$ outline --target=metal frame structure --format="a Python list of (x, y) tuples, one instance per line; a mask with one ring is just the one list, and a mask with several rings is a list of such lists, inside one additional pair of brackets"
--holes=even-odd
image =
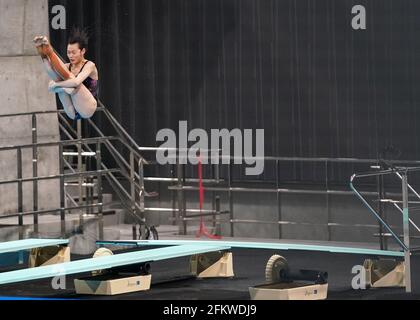
[[(418, 201), (409, 201), (409, 191), (420, 201), (420, 195), (408, 182), (408, 174), (414, 172), (420, 172), (420, 167), (395, 167), (390, 169), (374, 172), (358, 173), (353, 175), (350, 180), (350, 186), (352, 190), (369, 210), (370, 213), (377, 219), (380, 224), (396, 242), (403, 251), (404, 253), (405, 281), (406, 292), (411, 292), (412, 290), (411, 272), (412, 268), (411, 258), (412, 254), (419, 252), (420, 248), (415, 248), (410, 245), (411, 234), (410, 233), (410, 224), (416, 232), (420, 235), (420, 229), (414, 221), (410, 218), (409, 211), (409, 203), (418, 203)], [(374, 209), (367, 200), (357, 189), (354, 184), (355, 180), (358, 179), (370, 177), (382, 177), (387, 175), (393, 175), (401, 180), (402, 200), (386, 199), (380, 199), (382, 203), (391, 203), (402, 215), (402, 219), (403, 233), (402, 240), (388, 223), (382, 214)], [(401, 202), (402, 208), (397, 204)]]
[[(141, 154), (147, 152), (155, 152), (161, 148), (140, 147), (105, 107), (101, 103), (97, 110), (103, 114), (114, 130), (115, 136), (106, 136), (91, 119), (84, 120), (89, 127), (97, 133), (98, 137), (83, 139), (81, 121), (78, 121), (76, 131), (63, 115), (64, 111), (44, 111), (4, 115), (0, 117), (15, 117), (30, 116), (32, 120), (32, 144), (1, 147), (0, 151), (17, 150), (17, 179), (0, 181), (0, 184), (17, 183), (18, 191), (18, 209), (16, 213), (0, 216), (0, 219), (18, 217), (18, 225), (23, 225), (23, 216), (32, 215), (35, 228), (37, 228), (39, 215), (55, 212), (60, 213), (63, 235), (65, 227), (65, 212), (84, 209), (87, 214), (97, 213), (101, 222), (103, 205), (102, 188), (103, 177), (105, 177), (135, 220), (135, 224), (142, 226), (146, 225), (145, 212), (173, 212), (173, 222), (178, 222), (181, 234), (187, 234), (187, 221), (197, 220), (203, 216), (211, 217), (214, 228), (223, 223), (230, 223), (230, 236), (235, 236), (234, 225), (238, 223), (278, 224), (279, 238), (282, 238), (282, 226), (292, 224), (306, 224), (292, 221), (285, 221), (282, 217), (282, 194), (312, 194), (325, 196), (326, 208), (328, 215), (328, 240), (331, 240), (331, 228), (337, 226), (380, 228), (380, 239), (381, 249), (386, 247), (382, 229), (385, 224), (371, 225), (361, 224), (347, 225), (331, 222), (331, 195), (354, 195), (351, 190), (340, 190), (332, 186), (330, 168), (338, 164), (365, 164), (373, 167), (378, 166), (378, 159), (329, 158), (273, 157), (264, 157), (264, 161), (272, 161), (275, 165), (275, 180), (270, 182), (274, 187), (257, 187), (257, 181), (253, 181), (253, 187), (241, 186), (242, 180), (234, 180), (233, 161), (226, 165), (226, 175), (222, 178), (221, 173), (224, 165), (214, 164), (211, 171), (211, 178), (203, 181), (212, 196), (212, 208), (204, 210), (186, 208), (186, 192), (198, 192), (197, 179), (193, 177), (186, 178), (186, 165), (180, 162), (178, 148), (177, 163), (173, 168), (171, 177), (144, 177), (144, 165), (150, 164)], [(278, 217), (277, 221), (246, 220), (236, 217), (234, 209), (234, 193), (256, 193), (275, 193), (276, 198)], [(293, 187), (285, 187), (281, 177), (282, 164), (287, 162), (295, 164), (304, 163), (321, 164), (326, 172), (322, 188), (301, 189)], [(37, 116), (42, 114), (58, 114), (60, 133), (68, 140), (38, 144), (37, 131)], [(38, 181), (45, 179), (60, 179), (60, 207), (56, 209), (38, 210)], [(168, 189), (174, 192), (172, 208), (161, 208), (147, 207), (144, 202), (149, 195), (144, 188), (147, 181), (169, 184)], [(58, 146), (60, 155), (60, 167), (59, 174), (46, 177), (38, 177), (38, 148), (44, 146)], [(32, 164), (33, 178), (22, 178), (22, 149), (32, 149)], [(33, 182), (33, 211), (23, 212), (23, 182)], [(378, 210), (381, 217), (384, 203), (383, 180), (381, 186), (379, 174), (377, 191), (359, 192), (364, 196), (378, 199)], [(65, 192), (66, 178), (78, 178), (79, 202), (72, 198)], [(109, 169), (102, 161), (102, 152), (106, 149), (118, 167)], [(228, 193), (228, 210), (221, 210), (219, 192)], [(83, 170), (83, 159), (95, 159), (96, 170)], [(66, 159), (67, 156), (77, 156), (77, 168), (76, 171)], [(390, 163), (413, 165), (420, 165), (420, 161), (391, 161)], [(97, 203), (93, 203), (92, 191), (95, 184), (98, 190)], [(78, 152), (63, 150), (69, 145), (76, 146)], [(126, 155), (119, 151), (116, 142), (125, 150)], [(133, 226), (133, 239), (137, 238), (137, 229)], [(66, 197), (74, 206), (66, 207)], [(120, 177), (128, 183), (128, 188), (122, 183)], [(83, 189), (91, 191), (84, 196)], [(223, 158), (219, 151), (219, 160)], [(79, 219), (83, 220), (82, 212)], [(65, 173), (66, 168), (71, 173)], [(222, 215), (228, 219), (222, 220)]]
[[(331, 222), (331, 197), (335, 195), (349, 196), (354, 197), (354, 192), (345, 185), (340, 189), (333, 187), (328, 169), (338, 164), (364, 164), (372, 168), (379, 168), (379, 159), (331, 158), (272, 157), (265, 157), (264, 160), (275, 162), (275, 180), (270, 182), (274, 187), (258, 187), (259, 181), (253, 181), (253, 187), (244, 186), (241, 180), (234, 181), (233, 172), (233, 160), (226, 166), (227, 172), (225, 177), (220, 176), (222, 164), (213, 164), (210, 178), (202, 180), (206, 186), (206, 190), (212, 194), (212, 209), (202, 210), (186, 208), (186, 192), (198, 192), (198, 179), (191, 177), (186, 178), (186, 164), (181, 164), (178, 156), (177, 163), (174, 167), (173, 178), (145, 177), (145, 181), (157, 181), (169, 184), (168, 189), (176, 193), (176, 197), (173, 197), (173, 203), (172, 208), (161, 208), (146, 207), (144, 211), (157, 212), (174, 212), (173, 219), (178, 222), (180, 234), (186, 235), (188, 231), (187, 221), (197, 220), (202, 216), (211, 216), (212, 224), (228, 223), (230, 227), (229, 236), (235, 237), (234, 227), (236, 223), (271, 224), (277, 224), (279, 228), (279, 238), (282, 239), (282, 225), (316, 225), (312, 223), (287, 221), (282, 218), (282, 202), (281, 195), (286, 194), (313, 195), (325, 195), (325, 205), (328, 217), (328, 240), (331, 240), (331, 227), (350, 227), (379, 229), (379, 241), (382, 249), (386, 249), (386, 235), (382, 232), (383, 224), (348, 224)], [(234, 210), (234, 193), (267, 193), (276, 194), (276, 200), (278, 216), (278, 221), (268, 221), (236, 218)], [(286, 162), (301, 163), (323, 164), (325, 175), (324, 185), (305, 189), (293, 187), (282, 187), (285, 183), (280, 179), (281, 164)], [(376, 187), (371, 185), (372, 191), (360, 192), (367, 197), (374, 198), (378, 203), (378, 209), (381, 216), (385, 213), (383, 206), (385, 197), (383, 180), (378, 179)], [(228, 199), (228, 207), (225, 211), (220, 209), (220, 197), (215, 193), (227, 193)], [(399, 161), (389, 161), (390, 164), (420, 165), (420, 161), (401, 160)], [(155, 152), (160, 148), (139, 148), (143, 152)], [(398, 196), (396, 192), (388, 192), (386, 196)], [(220, 215), (228, 215), (228, 219), (222, 219)], [(223, 158), (220, 154), (219, 159)]]
[[(82, 226), (84, 214), (98, 214), (100, 226), (100, 237), (103, 236), (103, 218), (102, 213), (103, 205), (102, 182), (105, 177), (125, 207), (131, 214), (135, 221), (133, 225), (133, 239), (137, 237), (137, 225), (144, 229), (146, 223), (144, 215), (144, 204), (139, 203), (145, 199), (140, 195), (144, 194), (144, 184), (140, 179), (145, 161), (138, 151), (139, 147), (107, 109), (101, 103), (97, 111), (103, 113), (116, 133), (114, 136), (105, 136), (91, 119), (85, 120), (97, 133), (99, 137), (89, 138), (82, 138), (82, 129), (81, 120), (77, 120), (77, 130), (75, 130), (66, 118), (63, 110), (55, 111), (43, 111), (1, 115), (0, 118), (11, 117), (20, 117), (29, 116), (32, 120), (32, 143), (20, 145), (0, 147), (0, 151), (16, 151), (17, 157), (17, 179), (0, 180), (0, 184), (17, 184), (18, 204), (18, 209), (16, 213), (1, 215), (0, 220), (14, 217), (18, 217), (18, 225), (23, 227), (23, 216), (33, 216), (34, 231), (38, 231), (39, 215), (55, 213), (60, 214), (62, 236), (65, 236), (65, 230), (66, 212), (75, 211), (80, 211), (80, 222)], [(60, 179), (60, 207), (55, 209), (39, 210), (38, 205), (38, 180)], [(58, 114), (60, 133), (66, 136), (67, 140), (39, 143), (37, 133), (37, 115)], [(44, 176), (38, 176), (38, 148), (47, 146), (59, 148), (59, 174)], [(33, 211), (23, 211), (23, 182), (33, 182)], [(23, 149), (32, 149), (32, 178), (23, 178), (23, 168), (22, 153)], [(78, 178), (79, 197), (77, 201), (66, 192), (67, 178)], [(101, 154), (105, 148), (118, 166), (115, 168), (109, 168), (103, 163)], [(83, 168), (83, 159), (95, 158), (96, 170), (87, 170)], [(77, 170), (65, 158), (67, 156), (77, 156)], [(129, 154), (129, 162), (123, 155), (117, 148), (116, 142)], [(63, 149), (71, 145), (77, 147), (77, 152), (68, 152)], [(93, 203), (93, 186), (97, 186), (97, 203)], [(66, 206), (66, 198), (75, 206), (70, 207)], [(127, 189), (120, 180), (121, 178), (129, 184)], [(23, 239), (22, 227), (18, 238)], [(64, 172), (69, 169), (69, 173)], [(93, 184), (93, 179), (97, 180)]]
[[(230, 224), (230, 236), (235, 236), (234, 225), (239, 223), (278, 224), (279, 238), (282, 238), (282, 225), (305, 224), (292, 221), (285, 221), (282, 217), (282, 194), (312, 194), (325, 196), (326, 210), (328, 214), (328, 239), (331, 240), (331, 228), (337, 226), (378, 228), (378, 225), (345, 225), (331, 222), (330, 198), (334, 195), (353, 195), (352, 191), (333, 189), (331, 181), (330, 168), (338, 164), (364, 164), (372, 166), (378, 166), (378, 159), (330, 158), (270, 157), (265, 157), (264, 161), (272, 161), (275, 165), (275, 180), (271, 182), (273, 187), (256, 187), (257, 181), (252, 182), (254, 187), (238, 186), (238, 181), (234, 180), (233, 164), (226, 165), (226, 175), (221, 178), (222, 165), (212, 165), (211, 178), (203, 181), (212, 196), (212, 208), (201, 211), (197, 209), (187, 209), (186, 204), (186, 192), (198, 192), (197, 178), (186, 178), (186, 165), (181, 163), (177, 154), (177, 164), (173, 166), (173, 175), (169, 177), (144, 177), (144, 165), (149, 164), (140, 153), (155, 152), (160, 148), (139, 147), (134, 140), (101, 103), (97, 110), (106, 116), (116, 136), (106, 136), (91, 119), (85, 120), (87, 125), (97, 133), (98, 137), (82, 139), (81, 120), (78, 123), (75, 131), (61, 111), (46, 111), (4, 115), (0, 117), (13, 117), (32, 116), (32, 144), (2, 147), (0, 151), (7, 150), (17, 150), (17, 179), (0, 181), (0, 184), (18, 183), (18, 213), (0, 216), (0, 219), (18, 216), (18, 224), (23, 225), (23, 216), (32, 214), (35, 230), (38, 224), (38, 215), (53, 212), (60, 212), (61, 222), (65, 222), (65, 212), (84, 209), (86, 214), (92, 214), (96, 208), (100, 216), (103, 207), (101, 185), (104, 176), (140, 226), (145, 226), (145, 212), (173, 212), (172, 220), (180, 225), (180, 234), (187, 234), (187, 221), (196, 220), (202, 216), (211, 217), (214, 228), (224, 222)], [(234, 211), (234, 193), (258, 193), (276, 193), (278, 221), (266, 221), (238, 218)], [(290, 187), (285, 188), (280, 176), (283, 163), (291, 163), (295, 166), (300, 163), (321, 164), (325, 172), (323, 188), (302, 189)], [(60, 178), (60, 207), (55, 210), (38, 210), (38, 180)], [(41, 114), (54, 114), (58, 115), (60, 132), (69, 140), (47, 143), (38, 143), (37, 134), (37, 116)], [(169, 189), (175, 192), (172, 208), (145, 207), (145, 199), (148, 195), (145, 189), (145, 183), (150, 181), (169, 184)], [(56, 146), (60, 148), (60, 171), (58, 175), (38, 177), (38, 148), (43, 146)], [(84, 199), (83, 189), (92, 192), (94, 184), (92, 180), (95, 176), (99, 199), (95, 205), (92, 200), (92, 195), (87, 192), (85, 203), (75, 201), (65, 191), (66, 179), (78, 177), (79, 199)], [(22, 184), (26, 181), (33, 181), (33, 211), (23, 212)], [(22, 149), (32, 149), (32, 164), (33, 178), (22, 178)], [(118, 166), (114, 169), (110, 169), (103, 163), (101, 154), (104, 147)], [(87, 159), (95, 159), (97, 171), (83, 171), (83, 161)], [(377, 191), (363, 192), (365, 196), (380, 198), (379, 206), (383, 205), (382, 189), (378, 187)], [(221, 210), (220, 197), (216, 194), (222, 192), (228, 195), (228, 208)], [(65, 157), (77, 156), (77, 170), (73, 169)], [(129, 153), (128, 158), (119, 151), (115, 143), (119, 143)], [(420, 161), (398, 161), (399, 164), (420, 165)], [(70, 145), (77, 146), (77, 152), (65, 151), (64, 147)], [(130, 185), (126, 189), (116, 175), (123, 177)], [(65, 207), (66, 198), (73, 203), (74, 207)], [(383, 233), (380, 229), (380, 243), (383, 248)], [(133, 228), (133, 237), (137, 239), (136, 228)], [(63, 173), (66, 168), (70, 173)], [(222, 220), (221, 215), (228, 219)], [(84, 219), (81, 213), (80, 220)], [(379, 223), (379, 228), (384, 226)]]
[[(84, 120), (99, 136), (91, 138), (83, 138), (81, 120), (77, 122), (76, 131), (63, 115), (64, 111), (45, 111), (17, 114), (1, 115), (0, 118), (30, 116), (32, 128), (32, 143), (21, 145), (0, 147), (0, 151), (16, 151), (17, 163), (17, 179), (1, 180), (0, 185), (9, 184), (17, 184), (18, 212), (0, 216), (0, 220), (7, 218), (16, 217), (19, 226), (23, 226), (23, 217), (33, 216), (33, 224), (36, 232), (39, 222), (39, 215), (59, 212), (62, 236), (65, 237), (66, 212), (78, 210), (80, 214), (80, 222), (83, 227), (84, 214), (97, 214), (99, 221), (99, 238), (103, 238), (103, 201), (102, 186), (104, 176), (123, 204), (134, 217), (133, 239), (137, 239), (137, 225), (141, 226), (140, 231), (144, 236), (146, 224), (145, 212), (173, 212), (174, 221), (179, 222), (180, 234), (187, 234), (187, 221), (211, 216), (214, 228), (224, 222), (230, 224), (230, 236), (234, 237), (234, 223), (250, 223), (277, 224), (279, 228), (279, 238), (282, 237), (282, 226), (290, 224), (306, 224), (282, 220), (282, 194), (303, 194), (324, 195), (328, 214), (328, 240), (331, 240), (331, 227), (339, 226), (379, 228), (379, 234), (381, 250), (387, 250), (386, 236), (392, 237), (403, 250), (406, 274), (406, 291), (411, 293), (411, 255), (419, 250), (410, 246), (410, 224), (420, 234), (420, 229), (409, 216), (410, 193), (420, 201), (420, 195), (408, 182), (408, 173), (420, 171), (420, 161), (390, 161), (390, 165), (395, 164), (415, 165), (415, 167), (393, 167), (387, 170), (382, 170), (378, 159), (274, 157), (264, 157), (264, 161), (271, 161), (275, 163), (275, 179), (271, 182), (275, 187), (255, 187), (259, 181), (252, 181), (253, 187), (243, 186), (244, 180), (234, 181), (233, 161), (228, 161), (226, 177), (221, 177), (221, 164), (212, 165), (211, 178), (203, 181), (207, 186), (206, 190), (212, 193), (213, 203), (212, 210), (187, 209), (186, 192), (198, 192), (197, 179), (193, 177), (186, 178), (186, 165), (180, 161), (181, 151), (177, 149), (177, 160), (172, 171), (172, 177), (144, 177), (144, 166), (152, 163), (145, 160), (140, 153), (160, 150), (160, 148), (139, 147), (136, 143), (106, 108), (101, 104), (97, 111), (103, 113), (114, 130), (115, 135), (106, 136), (91, 119)], [(237, 218), (234, 213), (234, 193), (275, 193), (276, 197), (278, 217), (277, 221), (246, 220)], [(331, 195), (355, 195), (360, 199), (378, 221), (378, 225), (355, 224), (347, 225), (331, 222), (330, 199)], [(323, 164), (325, 172), (323, 188), (304, 189), (285, 187), (280, 175), (281, 165), (285, 162)], [(379, 171), (353, 174), (350, 181), (350, 190), (333, 189), (328, 169), (336, 164), (365, 164)], [(145, 185), (147, 181), (169, 183), (168, 189), (176, 193), (172, 208), (154, 208), (145, 206), (145, 198), (152, 195), (146, 192)], [(37, 135), (37, 116), (43, 114), (58, 114), (60, 133), (67, 137), (67, 140), (39, 143)], [(38, 199), (38, 180), (60, 179), (60, 208), (39, 210)], [(59, 173), (54, 175), (38, 176), (38, 152), (40, 147), (59, 147)], [(387, 204), (392, 204), (402, 215), (403, 241), (396, 233), (393, 226), (387, 223), (383, 208)], [(401, 193), (385, 193), (383, 177), (387, 175), (396, 175), (401, 181)], [(23, 182), (33, 182), (33, 204), (32, 211), (24, 211), (23, 198)], [(368, 177), (376, 178), (376, 191), (360, 192), (354, 185), (354, 180)], [(26, 149), (32, 149), (32, 177), (24, 178), (22, 152)], [(79, 196), (77, 201), (66, 192), (67, 178), (77, 178)], [(228, 210), (222, 211), (220, 207), (220, 197), (215, 194), (219, 192), (228, 193)], [(103, 162), (102, 154), (105, 149), (116, 164), (116, 168), (110, 168)], [(77, 157), (77, 169), (73, 168), (71, 163), (65, 159), (69, 156)], [(376, 211), (368, 201), (367, 197), (374, 197), (378, 203)], [(83, 166), (92, 159), (95, 161), (95, 171)], [(97, 203), (93, 202), (93, 189), (97, 186)], [(77, 152), (64, 149), (68, 146), (76, 146)], [(71, 207), (66, 206), (66, 197), (75, 205)], [(388, 198), (402, 195), (402, 201)], [(222, 220), (220, 215), (228, 215), (228, 220)], [(219, 153), (217, 163), (224, 157)], [(124, 184), (121, 179), (128, 183), (128, 189)], [(23, 238), (21, 227), (19, 238)]]

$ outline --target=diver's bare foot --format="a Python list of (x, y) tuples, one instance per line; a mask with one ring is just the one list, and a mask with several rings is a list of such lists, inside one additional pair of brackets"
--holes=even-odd
[(42, 38), (44, 37), (40, 36), (36, 36), (33, 40), (34, 43), (36, 47), (38, 47), (42, 45)]
[(50, 44), (48, 38), (45, 36), (37, 36), (33, 39), (33, 43), (34, 42), (36, 47), (44, 45), (48, 45)]
[(49, 42), (48, 38), (45, 36), (36, 36), (33, 40), (39, 54), (43, 57), (45, 57), (52, 52), (52, 49)]

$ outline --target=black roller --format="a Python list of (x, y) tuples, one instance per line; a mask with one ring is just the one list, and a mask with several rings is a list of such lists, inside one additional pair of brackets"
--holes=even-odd
[(290, 270), (289, 266), (286, 259), (279, 255), (272, 255), (268, 261), (266, 266), (265, 273), (266, 283), (284, 283), (296, 281), (308, 281), (313, 282), (317, 284), (323, 284), (327, 283), (328, 276), (327, 272), (318, 271), (314, 270), (304, 270), (294, 271)]

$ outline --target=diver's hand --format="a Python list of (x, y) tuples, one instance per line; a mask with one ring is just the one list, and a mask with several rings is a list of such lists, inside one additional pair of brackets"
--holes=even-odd
[(49, 83), (48, 88), (48, 89), (50, 92), (54, 92), (57, 86), (57, 83), (56, 82), (51, 80)]

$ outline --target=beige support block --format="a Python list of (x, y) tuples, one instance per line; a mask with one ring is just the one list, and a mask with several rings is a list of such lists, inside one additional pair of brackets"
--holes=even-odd
[(67, 246), (50, 246), (48, 247), (36, 248), (32, 249), (29, 258), (29, 268), (31, 268), (56, 264), (62, 263), (70, 261), (70, 248)]
[(114, 295), (127, 293), (141, 291), (149, 290), (151, 282), (151, 275), (140, 275), (142, 276), (126, 277), (119, 277), (108, 279), (106, 279), (106, 276), (100, 276), (74, 280), (75, 289), (77, 294), (102, 295)]
[(215, 263), (208, 268), (197, 275), (197, 278), (205, 278), (226, 277), (232, 277), (234, 276), (233, 267), (233, 254), (230, 252), (225, 252), (223, 256)]
[(288, 283), (268, 284), (248, 288), (249, 290), (251, 300), (323, 300), (327, 298), (328, 288), (328, 284), (318, 285), (319, 284), (309, 285), (302, 283), (297, 282)]
[(366, 259), (364, 262), (365, 278), (367, 288), (368, 287), (380, 288), (383, 287), (405, 287), (405, 268), (404, 263), (389, 259), (377, 260)]

